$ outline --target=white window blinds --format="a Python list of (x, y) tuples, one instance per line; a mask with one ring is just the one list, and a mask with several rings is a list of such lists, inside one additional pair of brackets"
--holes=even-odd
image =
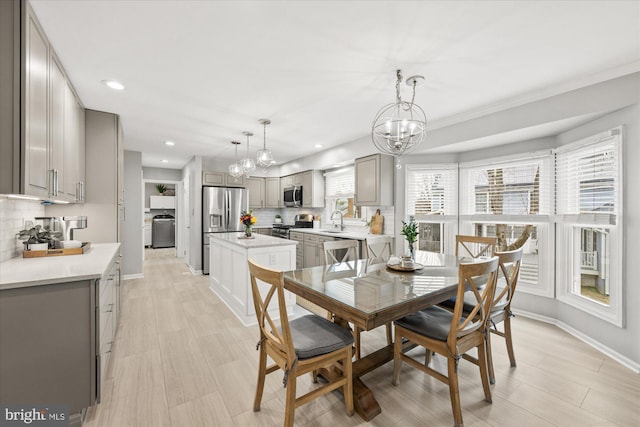
[(616, 224), (616, 215), (619, 211), (620, 177), (620, 153), (621, 133), (619, 128), (606, 133), (558, 149), (556, 153), (556, 212), (564, 221), (581, 223)]
[(497, 161), (489, 165), (463, 165), (461, 175), (465, 181), (463, 188), (463, 213), (474, 215), (480, 214), (491, 215), (541, 215), (550, 213), (550, 204), (548, 186), (552, 177), (549, 168), (550, 156), (548, 154), (542, 157), (536, 158)]
[(353, 197), (354, 191), (354, 182), (355, 180), (353, 167), (348, 167), (337, 170), (328, 172), (325, 175), (325, 198), (346, 198)]
[(457, 215), (457, 166), (453, 165), (443, 168), (441, 165), (437, 168), (407, 166), (406, 177), (406, 191), (407, 215), (412, 215), (416, 216), (437, 214), (450, 215)]

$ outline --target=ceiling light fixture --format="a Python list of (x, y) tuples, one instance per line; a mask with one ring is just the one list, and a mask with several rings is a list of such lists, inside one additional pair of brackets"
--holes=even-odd
[(422, 142), (426, 134), (426, 117), (422, 108), (414, 103), (416, 86), (424, 81), (424, 77), (418, 75), (410, 77), (406, 80), (406, 84), (412, 87), (413, 91), (411, 102), (402, 101), (400, 94), (400, 84), (402, 80), (402, 71), (397, 69), (396, 94), (396, 102), (384, 106), (378, 113), (373, 122), (371, 135), (373, 143), (380, 152), (398, 157), (410, 151)]
[(162, 159), (161, 162), (164, 163), (168, 163), (168, 160), (164, 159)]
[(235, 152), (234, 163), (230, 165), (228, 169), (229, 173), (232, 177), (236, 178), (242, 175), (243, 171), (242, 166), (238, 163), (237, 158), (237, 151), (238, 147), (241, 143), (238, 141), (231, 141), (232, 145), (233, 143), (235, 147)]
[(243, 173), (249, 178), (250, 173), (254, 172), (256, 168), (256, 164), (254, 160), (250, 157), (249, 150), (249, 138), (254, 135), (253, 133), (246, 131), (242, 133), (247, 137), (247, 157), (241, 160), (240, 164), (243, 170)]
[(112, 80), (103, 80), (102, 83), (106, 85), (108, 87), (115, 90), (124, 90), (124, 85), (116, 81)]
[(175, 142), (171, 141), (165, 141), (165, 143), (164, 144), (168, 146), (175, 146)]
[(321, 144), (316, 144), (315, 143), (314, 148), (318, 149), (323, 147), (323, 145)]
[(267, 119), (260, 119), (259, 123), (263, 125), (264, 129), (263, 133), (264, 137), (263, 144), (263, 149), (258, 151), (256, 157), (258, 164), (263, 167), (266, 173), (266, 168), (270, 166), (275, 163), (272, 152), (266, 149), (266, 126), (272, 122)]

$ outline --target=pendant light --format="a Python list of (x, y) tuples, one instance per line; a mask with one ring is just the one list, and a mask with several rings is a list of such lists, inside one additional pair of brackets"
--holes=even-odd
[(400, 84), (402, 80), (402, 71), (397, 69), (396, 94), (396, 102), (384, 106), (377, 114), (372, 125), (372, 140), (377, 149), (383, 153), (392, 155), (397, 157), (409, 152), (422, 142), (426, 134), (426, 117), (422, 108), (414, 103), (416, 86), (424, 81), (424, 77), (419, 75), (410, 77), (406, 80), (406, 84), (412, 87), (413, 91), (411, 102), (402, 101), (400, 94)]
[(247, 157), (240, 161), (240, 165), (242, 168), (244, 174), (248, 177), (251, 173), (255, 171), (256, 167), (255, 161), (250, 157), (249, 150), (249, 138), (254, 134), (246, 131), (242, 133), (247, 137)]
[(243, 171), (242, 166), (238, 163), (237, 158), (237, 151), (238, 147), (241, 143), (237, 141), (231, 141), (232, 145), (233, 143), (235, 147), (235, 152), (234, 163), (230, 165), (228, 169), (229, 173), (232, 177), (236, 178), (242, 175)]
[(266, 126), (272, 122), (267, 119), (260, 119), (259, 123), (263, 125), (264, 129), (263, 133), (264, 137), (263, 144), (263, 149), (258, 151), (256, 156), (257, 162), (260, 166), (265, 167), (265, 169), (275, 163), (272, 152), (266, 149)]

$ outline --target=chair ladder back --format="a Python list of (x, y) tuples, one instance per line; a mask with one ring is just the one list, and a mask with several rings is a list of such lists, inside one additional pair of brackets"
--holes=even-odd
[[(261, 345), (265, 345), (268, 343), (279, 350), (288, 359), (293, 359), (295, 356), (289, 325), (284, 297), (284, 288), (283, 273), (262, 267), (249, 260), (249, 266), (252, 292), (256, 314), (258, 319), (258, 324), (261, 331), (261, 336), (266, 342)], [(280, 321), (279, 324), (274, 321), (269, 311), (270, 304), (274, 301), (274, 296), (276, 296), (279, 308)], [(263, 299), (257, 279), (269, 286), (269, 289)]]
[(476, 259), (482, 256), (493, 257), (496, 250), (497, 241), (497, 237), (470, 236), (464, 235), (456, 235), (456, 256), (461, 256), (460, 251), (461, 246), (467, 254), (472, 258)]
[[(338, 240), (336, 241), (328, 241), (323, 243), (323, 249), (325, 256), (325, 264), (341, 263), (352, 260), (354, 261), (359, 259), (358, 240)], [(337, 250), (346, 249), (346, 251), (340, 258), (336, 256)]]
[[(467, 264), (461, 264), (459, 268), (459, 282), (449, 338), (449, 342), (453, 342), (457, 339), (481, 328), (487, 321), (494, 295), (497, 278), (497, 274), (499, 266), (498, 257), (494, 257), (489, 260), (483, 262)], [(461, 321), (463, 312), (464, 302), (464, 295), (468, 287), (476, 298), (476, 303), (472, 311), (465, 315), (465, 320)], [(480, 289), (474, 278), (480, 278), (484, 279), (486, 276), (486, 282), (484, 288)]]
[(505, 287), (500, 293), (496, 293), (493, 300), (492, 308), (496, 306), (506, 297), (505, 307), (509, 307), (515, 292), (521, 264), (523, 248), (520, 248), (516, 250), (505, 252), (497, 252), (496, 254), (499, 258), (499, 266), (506, 283)]
[(393, 238), (389, 236), (381, 236), (379, 237), (369, 237), (365, 239), (365, 243), (366, 257), (368, 261), (368, 264), (385, 263), (388, 261), (392, 253), (392, 246)]

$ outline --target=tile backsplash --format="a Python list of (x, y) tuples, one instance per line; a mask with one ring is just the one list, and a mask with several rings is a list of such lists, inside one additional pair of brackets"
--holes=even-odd
[(45, 215), (45, 210), (43, 205), (37, 201), (0, 199), (0, 262), (20, 256), (23, 249), (23, 243), (16, 238), (16, 234), (25, 227), (25, 220), (34, 221), (34, 217), (40, 217)]

